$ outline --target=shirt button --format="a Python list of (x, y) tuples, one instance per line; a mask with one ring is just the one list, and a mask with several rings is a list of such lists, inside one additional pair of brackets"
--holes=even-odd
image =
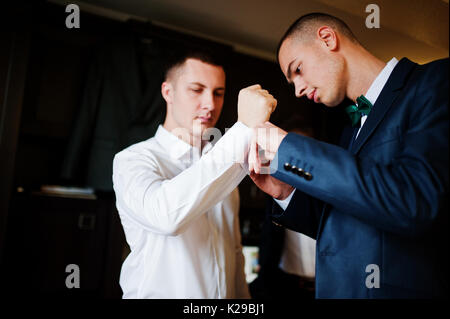
[(289, 163), (285, 163), (284, 165), (284, 169), (287, 171), (290, 171), (292, 167)]
[(308, 172), (304, 172), (304, 176), (303, 176), (305, 180), (309, 181), (314, 177)]

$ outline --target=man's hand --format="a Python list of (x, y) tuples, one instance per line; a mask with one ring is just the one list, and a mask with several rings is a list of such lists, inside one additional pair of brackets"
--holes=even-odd
[(283, 200), (289, 196), (294, 189), (295, 188), (279, 180), (268, 174), (258, 174), (253, 171), (250, 172), (250, 176), (253, 181), (261, 190), (274, 198), (279, 200)]
[(269, 122), (266, 122), (253, 128), (253, 136), (251, 144), (249, 156), (249, 160), (250, 164), (253, 164), (254, 169), (256, 173), (259, 173), (259, 168), (261, 167), (260, 162), (258, 149), (263, 149), (265, 153), (265, 158), (270, 161), (274, 158), (279, 146), (284, 138), (287, 134), (287, 132), (283, 130)]
[(238, 121), (243, 123), (249, 127), (254, 127), (265, 122), (269, 120), (271, 114), (275, 109), (277, 104), (277, 100), (273, 96), (269, 94), (267, 90), (263, 90), (260, 85), (256, 84), (240, 90), (238, 100)]
[[(268, 168), (275, 155), (282, 140), (287, 134), (286, 132), (270, 123), (271, 122), (267, 122), (254, 128), (254, 132), (250, 148), (249, 157), (249, 164), (250, 176), (253, 181), (260, 189), (274, 198), (282, 200), (288, 197), (294, 189), (293, 187), (271, 176), (270, 176)], [(265, 149), (264, 160), (261, 160), (259, 152), (260, 147)]]

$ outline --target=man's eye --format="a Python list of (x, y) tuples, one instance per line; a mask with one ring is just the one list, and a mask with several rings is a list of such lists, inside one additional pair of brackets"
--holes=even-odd
[(201, 93), (202, 91), (202, 89), (198, 88), (200, 89), (192, 89), (190, 90), (196, 93)]
[(224, 92), (216, 92), (213, 94), (217, 97), (223, 97), (224, 96)]

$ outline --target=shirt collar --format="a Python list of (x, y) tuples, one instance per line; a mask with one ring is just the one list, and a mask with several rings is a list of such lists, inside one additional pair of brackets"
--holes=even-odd
[[(184, 157), (190, 155), (191, 152), (195, 152), (196, 148), (195, 148), (178, 137), (171, 132), (166, 129), (161, 125), (159, 125), (154, 137), (157, 141), (163, 148), (167, 150), (171, 157), (175, 159), (180, 159)], [(208, 142), (203, 146), (202, 153), (203, 154), (207, 153), (212, 147), (212, 143)], [(195, 155), (199, 155), (197, 151)]]
[(390, 75), (397, 64), (398, 60), (394, 57), (389, 61), (383, 69), (378, 75), (375, 79), (366, 93), (365, 96), (370, 102), (374, 105), (384, 86), (387, 82), (390, 76)]

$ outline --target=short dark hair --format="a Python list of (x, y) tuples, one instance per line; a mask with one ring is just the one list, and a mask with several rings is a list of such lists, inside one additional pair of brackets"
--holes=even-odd
[(212, 50), (205, 48), (195, 47), (186, 48), (173, 50), (169, 51), (165, 59), (164, 72), (164, 79), (167, 80), (171, 73), (179, 67), (183, 65), (187, 59), (196, 59), (208, 64), (222, 67), (225, 71), (225, 66), (223, 57), (218, 53)]
[(327, 25), (352, 41), (356, 43), (360, 43), (359, 42), (350, 29), (346, 23), (340, 19), (334, 16), (324, 13), (310, 13), (300, 17), (290, 26), (281, 39), (278, 45), (277, 50), (277, 59), (278, 57), (281, 46), (286, 39), (297, 35), (301, 38), (305, 39), (312, 38), (318, 24), (323, 24)]

